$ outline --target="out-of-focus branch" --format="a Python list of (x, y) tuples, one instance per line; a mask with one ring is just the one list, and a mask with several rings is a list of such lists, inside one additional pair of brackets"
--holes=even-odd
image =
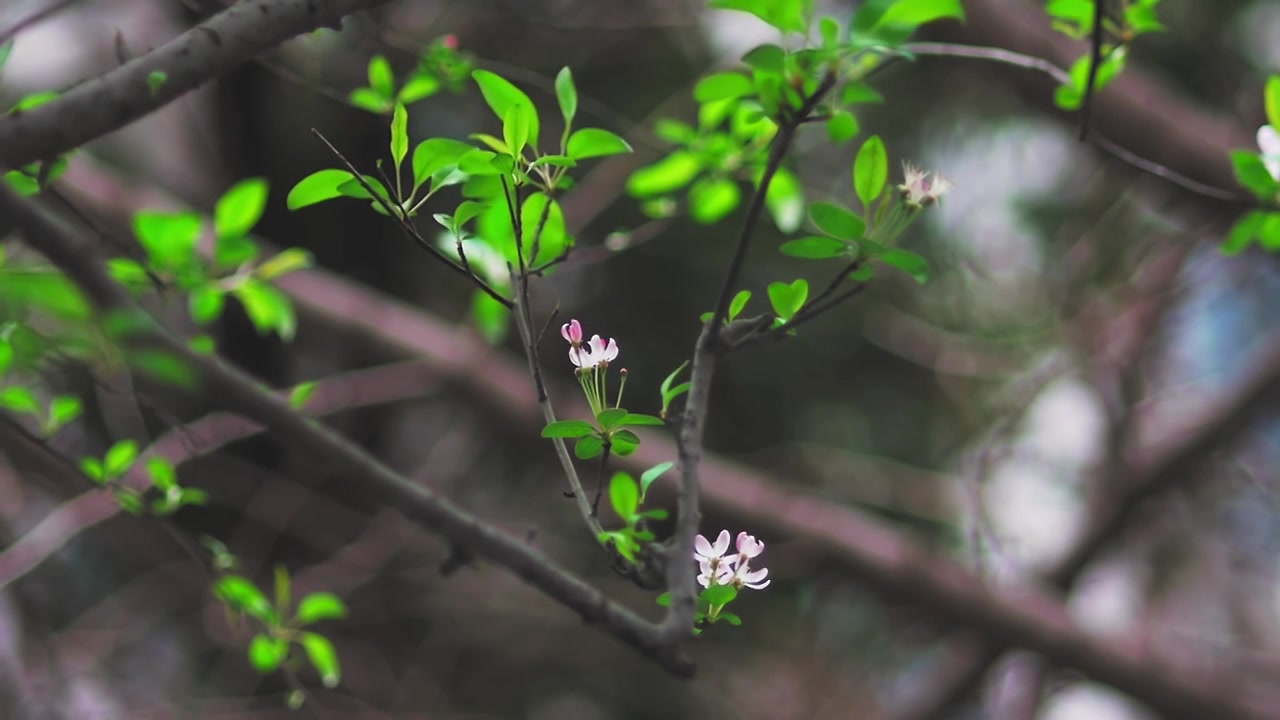
[[(34, 108), (0, 118), (0, 166), (17, 167), (59, 155), (137, 120), (192, 90), (293, 37), (321, 27), (337, 27), (344, 15), (383, 4), (388, 0), (244, 0), (162, 46), (63, 93), (59, 98)], [(157, 85), (149, 80), (156, 73), (162, 73), (165, 80)]]
[[(945, 619), (971, 628), (1004, 644), (1032, 649), (1126, 692), (1173, 718), (1274, 718), (1264, 702), (1255, 703), (1202, 677), (1189, 678), (1164, 669), (1159, 662), (1123, 644), (1093, 640), (1074, 627), (1061, 605), (1046, 595), (1029, 590), (1022, 594), (996, 594), (950, 561), (929, 552), (853, 510), (795, 492), (753, 470), (708, 455), (700, 462), (698, 478), (702, 496), (719, 511), (779, 537), (810, 540), (820, 549), (823, 562), (846, 571), (880, 593), (924, 606)], [(496, 352), (472, 332), (447, 327), (415, 307), (381, 295), (357, 283), (315, 268), (283, 276), (277, 284), (292, 297), (304, 325), (314, 323), (390, 353), (417, 356), (431, 363), (454, 384), (513, 423), (532, 428), (543, 422), (525, 368)], [(104, 175), (79, 160), (68, 170), (69, 191), (77, 191), (100, 207), (178, 208), (174, 200), (150, 188), (132, 188), (125, 179)], [(635, 473), (676, 456), (675, 444), (661, 434), (643, 433), (644, 441), (634, 454), (617, 462)], [(589, 416), (585, 403), (578, 401), (567, 413)], [(653, 491), (671, 481), (660, 478)]]
[[(339, 435), (299, 413), (244, 374), (217, 359), (200, 355), (150, 320), (123, 339), (130, 344), (166, 354), (186, 366), (194, 375), (196, 387), (225, 407), (265, 425), (277, 438), (307, 452), (362, 485), (362, 497), (368, 502), (399, 509), (407, 518), (452, 540), (510, 570), (535, 587), (647, 655), (675, 674), (689, 676), (694, 665), (667, 641), (658, 628), (615, 602), (518, 538), (509, 535), (456, 507), (452, 502), (403, 477)], [(102, 313), (124, 313), (142, 319), (141, 311), (106, 272), (93, 247), (37, 206), (6, 188), (0, 188), (0, 214), (12, 220), (22, 231), (27, 242), (66, 273)]]

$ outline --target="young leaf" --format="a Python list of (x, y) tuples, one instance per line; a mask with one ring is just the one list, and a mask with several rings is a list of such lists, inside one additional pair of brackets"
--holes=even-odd
[(215, 595), (234, 611), (246, 613), (270, 626), (278, 625), (278, 617), (267, 598), (252, 581), (237, 575), (224, 575), (215, 583), (214, 590)]
[(852, 241), (861, 238), (865, 231), (865, 225), (862, 219), (846, 208), (831, 203), (821, 202), (816, 202), (810, 205), (810, 217), (816, 227), (833, 237), (841, 240)]
[(133, 221), (133, 228), (140, 243), (146, 251), (152, 265), (159, 269), (168, 270), (190, 263), (193, 259), (202, 223), (201, 218), (193, 213), (160, 213), (143, 211), (136, 214)]
[(50, 422), (56, 427), (62, 427), (76, 419), (82, 413), (82, 403), (76, 396), (62, 395), (54, 398), (49, 407)]
[(1274, 128), (1280, 131), (1280, 75), (1273, 75), (1268, 78), (1265, 86), (1264, 97), (1264, 102), (1266, 114), (1269, 124)]
[(394, 73), (388, 60), (383, 55), (375, 55), (370, 60), (368, 67), (368, 75), (369, 87), (375, 91), (381, 98), (390, 101), (394, 96)]
[(778, 282), (771, 283), (768, 287), (768, 292), (772, 306), (777, 316), (783, 320), (789, 320), (800, 310), (808, 296), (809, 287), (807, 281), (803, 279), (798, 279), (790, 284)]
[(283, 340), (292, 340), (296, 329), (296, 319), (291, 302), (288, 297), (271, 285), (254, 279), (248, 279), (233, 291), (260, 335), (274, 331)]
[(426, 74), (418, 74), (409, 79), (396, 95), (395, 102), (407, 106), (434, 94), (440, 89), (440, 82), (433, 76)]
[(651, 415), (632, 413), (626, 413), (621, 419), (618, 425), (624, 427), (655, 426), (660, 426), (664, 425), (664, 421), (660, 418)]
[(107, 477), (119, 477), (133, 464), (137, 457), (138, 451), (138, 444), (132, 440), (123, 440), (115, 443), (107, 452), (103, 460), (104, 471)]
[(670, 592), (664, 592), (655, 599), (656, 603), (661, 606), (668, 607), (671, 605), (672, 599)]
[(324, 169), (311, 174), (299, 181), (290, 191), (286, 200), (286, 207), (292, 211), (330, 199), (345, 196), (338, 188), (343, 184), (353, 180), (354, 176), (349, 171), (341, 169)]
[(611, 440), (613, 454), (623, 457), (629, 456), (640, 446), (640, 438), (634, 433), (628, 430), (620, 430), (613, 433)]
[(594, 128), (584, 128), (571, 133), (566, 146), (566, 155), (575, 160), (580, 160), (588, 158), (628, 153), (633, 151), (630, 145), (618, 135), (606, 130)]
[(588, 435), (590, 436), (581, 437), (575, 445), (574, 451), (577, 458), (583, 460), (589, 460), (599, 456), (603, 453), (603, 441), (598, 435)]
[(346, 617), (347, 611), (346, 607), (342, 600), (332, 593), (324, 592), (318, 592), (307, 595), (299, 604), (296, 614), (297, 623), (304, 625), (327, 619), (338, 619)]
[(628, 414), (626, 410), (621, 408), (610, 408), (601, 411), (597, 416), (597, 421), (604, 430), (611, 430), (620, 426)]
[(503, 136), (508, 153), (512, 156), (518, 158), (522, 156), (529, 139), (529, 131), (532, 123), (537, 121), (533, 116), (533, 111), (529, 105), (517, 102), (509, 107), (503, 119)]
[[(780, 231), (789, 234), (799, 229), (805, 217), (805, 203), (803, 189), (797, 177), (790, 171), (785, 168), (779, 168), (772, 180), (766, 193), (766, 206)], [(755, 181), (758, 187), (759, 177)]]
[(673, 462), (667, 461), (654, 466), (643, 472), (640, 479), (640, 493), (642, 501), (647, 494), (649, 488), (661, 475), (665, 473), (674, 466)]
[(538, 144), (539, 126), (535, 105), (525, 93), (506, 80), (491, 72), (483, 70), (474, 70), (472, 76), (481, 89), (482, 95), (499, 120), (504, 120), (507, 112), (513, 105), (523, 103), (531, 109), (532, 115), (528, 135), (528, 143), (536, 149)]
[(1256, 153), (1249, 151), (1238, 150), (1230, 152), (1230, 157), (1237, 180), (1246, 188), (1261, 198), (1274, 198), (1280, 189), (1280, 185), (1267, 169), (1260, 156)]
[(846, 256), (851, 248), (847, 243), (829, 237), (817, 236), (810, 236), (786, 242), (780, 247), (780, 251), (784, 254), (792, 257), (808, 259), (828, 259), (836, 257)]
[(752, 292), (748, 290), (743, 290), (736, 293), (731, 301), (728, 309), (727, 320), (731, 322), (736, 319), (752, 296)]
[(616, 514), (625, 521), (629, 521), (638, 509), (639, 497), (639, 490), (635, 481), (628, 473), (618, 472), (612, 477), (609, 487), (609, 495), (611, 504)]
[(415, 147), (412, 158), (415, 190), (442, 169), (457, 164), (461, 157), (476, 148), (469, 144), (446, 138), (433, 138), (422, 141)]
[(267, 180), (260, 178), (249, 178), (238, 183), (227, 191), (218, 201), (215, 208), (215, 231), (221, 237), (246, 235), (258, 221), (265, 210), (268, 194)]
[(151, 93), (154, 96), (162, 89), (167, 80), (167, 73), (160, 71), (151, 71), (147, 77), (147, 83)]
[(636, 170), (628, 180), (627, 189), (630, 194), (636, 197), (649, 197), (669, 193), (688, 185), (703, 169), (702, 161), (693, 153), (682, 150), (678, 150), (662, 160)]
[(95, 482), (100, 484), (106, 480), (103, 466), (100, 459), (89, 457), (81, 460), (80, 466), (85, 475)]
[(855, 116), (847, 110), (837, 110), (827, 122), (827, 130), (829, 138), (836, 144), (841, 144), (850, 140), (859, 133), (859, 125)]
[(31, 390), (23, 386), (11, 386), (0, 389), (0, 408), (4, 408), (18, 413), (39, 414), (39, 404)]
[(872, 136), (862, 146), (856, 156), (853, 173), (855, 190), (864, 207), (868, 207), (879, 197), (887, 182), (888, 170), (887, 153), (883, 142), (879, 136)]
[(882, 103), (884, 100), (882, 95), (878, 91), (863, 83), (854, 81), (846, 84), (841, 93), (841, 104), (845, 105), (849, 105), (861, 103)]
[(1263, 212), (1256, 210), (1252, 210), (1240, 217), (1233, 225), (1229, 231), (1226, 239), (1220, 248), (1221, 253), (1228, 256), (1238, 254), (1247, 248), (1257, 236), (1263, 217)]
[(408, 150), (408, 114), (404, 104), (397, 103), (394, 107), (391, 126), (390, 145), (390, 151), (394, 164), (395, 172), (398, 174)]
[(317, 386), (316, 382), (304, 382), (294, 387), (290, 392), (289, 403), (292, 408), (297, 409), (302, 409), (313, 394)]
[(925, 284), (929, 276), (929, 269), (927, 261), (918, 254), (898, 248), (888, 248), (878, 255), (878, 259), (909, 274), (920, 284)]
[(251, 640), (248, 650), (248, 655), (251, 665), (260, 673), (265, 674), (273, 672), (284, 662), (288, 654), (288, 643), (280, 638), (273, 638), (263, 634), (256, 634)]
[(777, 45), (773, 44), (765, 44), (757, 47), (748, 52), (742, 59), (743, 63), (759, 71), (775, 73), (781, 73), (785, 71), (786, 51)]
[(590, 436), (598, 430), (593, 425), (585, 421), (579, 420), (564, 420), (551, 423), (545, 426), (540, 435), (545, 438), (572, 438)]
[(806, 17), (812, 9), (812, 0), (711, 0), (709, 7), (719, 9), (740, 10), (752, 14), (781, 31), (786, 32), (804, 33), (807, 28)]
[(207, 284), (196, 287), (192, 290), (188, 298), (190, 315), (197, 324), (204, 325), (216, 320), (220, 315), (224, 307), (225, 291), (216, 284)]
[(559, 71), (555, 79), (555, 89), (559, 105), (567, 128), (571, 126), (577, 110), (578, 100), (576, 89), (570, 68), (566, 66)]
[(731, 585), (712, 585), (701, 592), (700, 599), (713, 606), (722, 606), (732, 601), (737, 596), (737, 590)]
[(694, 91), (694, 98), (701, 103), (706, 103), (719, 100), (733, 99), (752, 94), (755, 88), (749, 77), (737, 72), (722, 72), (705, 77), (696, 84)]
[(146, 470), (151, 479), (153, 484), (158, 490), (167, 491), (178, 486), (176, 470), (166, 458), (158, 456), (151, 456), (146, 463)]
[(298, 248), (288, 248), (258, 266), (254, 272), (255, 276), (266, 281), (297, 270), (309, 268), (314, 264), (312, 256), (308, 251)]
[(706, 177), (694, 183), (689, 192), (689, 207), (690, 217), (697, 222), (704, 224), (713, 224), (732, 212), (740, 204), (741, 192), (738, 185), (733, 179), (726, 177)]
[(906, 26), (913, 28), (926, 23), (945, 18), (965, 19), (964, 8), (959, 0), (899, 0), (887, 8), (874, 26), (873, 31), (886, 27), (897, 25)]

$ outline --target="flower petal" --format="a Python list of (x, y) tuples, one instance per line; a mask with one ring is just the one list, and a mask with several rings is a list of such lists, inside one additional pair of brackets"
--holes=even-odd
[(722, 530), (718, 536), (713, 548), (716, 557), (722, 556), (727, 550), (730, 544), (730, 535), (728, 530)]
[(695, 538), (695, 557), (710, 558), (712, 555), (713, 549), (711, 544), (703, 535), (699, 534)]

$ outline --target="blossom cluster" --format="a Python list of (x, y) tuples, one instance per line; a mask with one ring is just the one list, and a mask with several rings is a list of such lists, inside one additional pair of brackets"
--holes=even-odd
[(909, 206), (914, 207), (925, 207), (936, 203), (951, 189), (951, 182), (939, 173), (926, 171), (904, 161), (903, 166), (904, 181), (898, 187)]
[(569, 357), (571, 361), (575, 366), (585, 370), (592, 369), (602, 365), (607, 367), (608, 363), (618, 358), (619, 351), (616, 341), (611, 338), (606, 342), (598, 335), (593, 335), (589, 342), (583, 343), (584, 334), (578, 320), (574, 319), (562, 326), (561, 333), (563, 338), (570, 343)]
[(701, 534), (695, 538), (695, 559), (699, 564), (701, 572), (697, 579), (704, 588), (714, 585), (731, 585), (737, 589), (744, 587), (761, 590), (770, 584), (767, 568), (751, 569), (751, 560), (759, 556), (764, 550), (764, 543), (743, 531), (738, 534), (736, 542), (736, 553), (725, 556), (730, 544), (730, 533), (722, 529), (714, 544)]

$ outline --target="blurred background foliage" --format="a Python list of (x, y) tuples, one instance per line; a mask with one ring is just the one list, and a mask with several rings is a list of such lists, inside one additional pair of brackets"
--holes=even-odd
[[(1193, 419), (1202, 402), (1238, 377), (1256, 351), (1275, 341), (1277, 279), (1272, 258), (1258, 250), (1226, 259), (1216, 249), (1239, 210), (1140, 173), (1077, 139), (1079, 116), (1054, 109), (1048, 78), (986, 62), (924, 56), (874, 74), (885, 104), (858, 106), (859, 142), (833, 148), (819, 127), (801, 135), (792, 161), (809, 199), (853, 200), (848, 172), (861, 139), (881, 134), (891, 154), (945, 173), (955, 189), (903, 239), (933, 267), (928, 285), (883, 267), (865, 294), (786, 340), (735, 354), (722, 365), (713, 393), (707, 447), (793, 490), (861, 509), (1002, 584), (1020, 584), (1060, 556), (1079, 533), (1121, 420), (1138, 413), (1151, 437)], [(553, 115), (555, 71), (573, 68), (586, 121), (629, 139), (636, 155), (591, 166), (563, 202), (579, 250), (535, 288), (535, 313), (576, 319), (620, 344), (633, 411), (657, 412), (657, 383), (690, 354), (700, 314), (712, 306), (743, 210), (715, 225), (647, 219), (624, 191), (628, 172), (664, 154), (654, 121), (693, 118), (692, 84), (771, 36), (767, 27), (742, 13), (708, 11), (701, 0), (403, 0), (293, 42), (93, 146), (66, 183), (108, 183), (82, 200), (94, 221), (126, 238), (132, 199), (154, 193), (203, 209), (243, 176), (266, 176), (273, 194), (258, 233), (275, 245), (307, 248), (322, 267), (410, 305), (450, 328), (436, 340), (471, 344), (471, 290), (360, 203), (337, 202), (290, 213), (283, 198), (297, 179), (336, 162), (309, 131), (316, 127), (358, 165), (385, 155), (387, 120), (345, 103), (375, 53), (406, 73), (429, 42), (448, 33), (483, 67), (511, 79)], [(185, 509), (174, 520), (180, 536), (216, 533), (264, 583), (276, 563), (292, 568), (298, 585), (342, 594), (352, 614), (331, 627), (346, 672), (337, 690), (312, 689), (301, 715), (328, 718), (882, 718), (922, 689), (945, 632), (927, 609), (880, 597), (827, 564), (810, 547), (707, 506), (703, 529), (751, 530), (765, 541), (774, 585), (738, 601), (745, 626), (709, 631), (695, 646), (698, 680), (677, 681), (503, 572), (481, 563), (441, 576), (451, 548), (387, 513), (356, 513), (342, 501), (346, 480), (262, 437), (184, 466), (184, 484), (208, 489), (211, 506)], [(258, 677), (244, 660), (244, 634), (207, 595), (208, 572), (159, 524), (121, 515), (89, 531), (0, 594), (0, 715), (18, 718), (285, 718), (283, 680)], [(1179, 667), (1275, 669), (1279, 644), (1273, 431), (1267, 423), (1190, 490), (1178, 493), (1090, 573), (1071, 607), (1096, 632), (1143, 636)], [(484, 369), (443, 371), (401, 401), (337, 415), (334, 425), (420, 481), (513, 530), (625, 601), (657, 613), (651, 597), (612, 574), (582, 529), (538, 426), (480, 396)], [(1168, 32), (1142, 37), (1129, 66), (1187, 128), (1178, 146), (1100, 101), (1094, 124), (1116, 141), (1209, 185), (1232, 186), (1225, 148), (1251, 147), (1265, 75), (1280, 63), (1280, 3), (1163, 1), (1158, 10)], [(162, 43), (210, 9), (168, 0), (77, 1), (22, 31), (0, 82), (0, 102), (67, 85)], [(216, 328), (219, 349), (275, 387), (393, 360), (386, 346), (304, 314), (293, 344), (261, 336), (236, 308)], [(118, 431), (120, 405), (136, 404), (150, 434), (208, 409), (142, 380), (134, 390), (74, 367), (50, 368), (55, 380), (96, 398), (85, 422), (57, 442), (76, 452), (98, 450)], [(922, 39), (1002, 45), (1068, 65), (1086, 46), (1051, 34), (1041, 2), (970, 0), (967, 21), (927, 28)], [(19, 537), (74, 490), (31, 481), (40, 473), (15, 454), (0, 475), (3, 541)], [(411, 137), (461, 137), (496, 126), (473, 85), (414, 105)], [(769, 222), (758, 233), (743, 282), (761, 304), (768, 282), (804, 277), (820, 288), (835, 268), (778, 254), (784, 236)], [(1143, 718), (1116, 696), (1062, 674), (1039, 718)], [(574, 382), (557, 339), (543, 347), (554, 394), (569, 398)], [(0, 28), (52, 3), (25, 0), (0, 7)], [(951, 717), (988, 717), (980, 696), (955, 707)], [(825, 2), (820, 12), (847, 20), (857, 3)], [(494, 351), (518, 360), (518, 344), (508, 339)], [(452, 211), (451, 196), (426, 211)]]

